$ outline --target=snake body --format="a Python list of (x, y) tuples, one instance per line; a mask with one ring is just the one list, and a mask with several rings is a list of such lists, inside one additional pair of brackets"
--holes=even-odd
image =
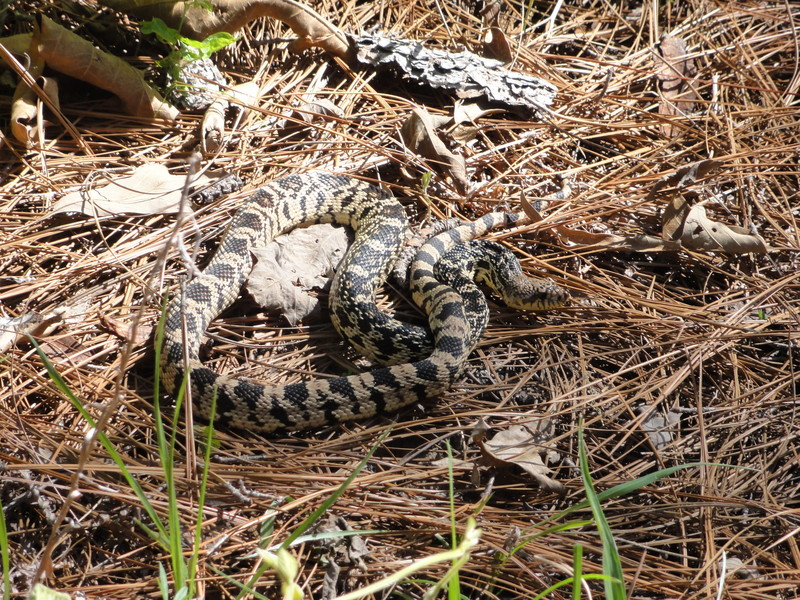
[[(177, 395), (188, 372), (195, 413), (210, 420), (214, 401), (216, 405), (214, 424), (262, 432), (311, 428), (392, 411), (447, 390), (459, 374), (476, 340), (470, 322), (476, 319), (466, 311), (461, 293), (437, 279), (436, 264), (443, 255), (490, 229), (519, 221), (519, 214), (491, 213), (483, 218), (435, 236), (421, 247), (411, 267), (411, 294), (428, 315), (431, 333), (390, 318), (375, 307), (375, 292), (384, 281), (406, 236), (408, 226), (404, 208), (393, 196), (368, 183), (344, 176), (307, 173), (280, 178), (254, 192), (237, 210), (212, 260), (199, 276), (187, 283), (167, 307), (161, 356), (161, 377), (167, 393)], [(251, 247), (263, 246), (282, 233), (309, 222), (335, 222), (352, 227), (356, 237), (338, 269), (331, 291), (331, 315), (341, 334), (366, 355), (387, 365), (362, 374), (281, 385), (265, 385), (243, 378), (227, 376), (204, 367), (198, 355), (207, 325), (235, 300), (252, 267)], [(555, 307), (566, 299), (566, 293), (550, 282), (536, 280), (530, 307), (539, 308)]]

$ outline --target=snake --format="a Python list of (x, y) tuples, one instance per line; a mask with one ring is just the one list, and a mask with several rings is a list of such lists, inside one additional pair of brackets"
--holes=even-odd
[[(415, 303), (427, 314), (429, 330), (402, 322), (378, 310), (375, 295), (385, 281), (408, 234), (410, 225), (403, 206), (391, 193), (358, 178), (320, 172), (309, 172), (281, 177), (255, 190), (237, 209), (208, 265), (195, 277), (184, 284), (165, 309), (160, 352), (160, 379), (166, 392), (174, 397), (189, 391), (195, 414), (219, 426), (264, 433), (308, 429), (394, 412), (412, 403), (441, 395), (455, 383), (489, 316), (485, 302), (468, 309), (464, 298), (476, 296), (476, 288), (461, 292), (448, 283), (467, 286), (475, 275), (463, 272), (484, 263), (494, 275), (475, 276), (494, 286), (514, 288), (505, 302), (527, 309), (551, 309), (566, 303), (569, 294), (551, 281), (524, 276), (515, 257), (497, 277), (492, 251), (509, 254), (503, 246), (481, 251), (476, 238), (492, 229), (523, 223), (524, 214), (494, 212), (429, 238), (418, 250), (410, 268), (410, 292)], [(355, 237), (338, 268), (330, 290), (330, 317), (340, 334), (366, 356), (383, 366), (358, 374), (273, 385), (215, 372), (200, 361), (200, 351), (208, 325), (236, 300), (254, 262), (251, 250), (300, 225), (316, 223), (339, 223), (354, 229)], [(450, 275), (439, 263), (450, 254), (456, 273)]]

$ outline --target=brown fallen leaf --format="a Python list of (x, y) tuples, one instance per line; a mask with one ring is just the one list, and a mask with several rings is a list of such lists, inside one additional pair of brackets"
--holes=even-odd
[(460, 194), (467, 194), (468, 186), (465, 157), (452, 153), (435, 129), (451, 122), (450, 117), (432, 115), (422, 108), (415, 108), (401, 128), (401, 136), (409, 149), (435, 162), (442, 174), (449, 175)]
[(480, 128), (477, 121), (484, 116), (503, 112), (503, 109), (486, 109), (481, 107), (478, 103), (473, 101), (467, 102), (458, 99), (454, 104), (453, 111), (452, 124), (448, 125), (446, 130), (452, 139), (460, 144), (466, 144), (470, 141), (476, 138)]
[(63, 313), (58, 311), (54, 311), (46, 315), (33, 312), (29, 312), (17, 317), (0, 317), (0, 353), (3, 353), (14, 344), (23, 340), (27, 341), (28, 336), (36, 337), (44, 334), (62, 322), (64, 317)]
[[(674, 36), (664, 36), (660, 42), (661, 65), (657, 73), (660, 94), (659, 113), (666, 116), (686, 116), (694, 110), (695, 102), (698, 98), (694, 85), (697, 74), (697, 69), (693, 60), (689, 58), (685, 40)], [(661, 125), (661, 132), (668, 137), (675, 137), (682, 129), (671, 123), (667, 122)]]
[(18, 56), (21, 56), (29, 52), (32, 37), (32, 33), (24, 33), (22, 34), (17, 34), (9, 36), (0, 37), (0, 42), (9, 52)]
[[(592, 233), (557, 225), (550, 226), (548, 230), (555, 234), (563, 245), (573, 244), (582, 248), (607, 249), (617, 249), (639, 252), (677, 251), (683, 249), (698, 251), (716, 251), (730, 253), (767, 252), (766, 243), (761, 237), (743, 228), (714, 221), (708, 218), (701, 203), (691, 207), (687, 200), (676, 192), (690, 185), (720, 165), (719, 161), (703, 160), (680, 168), (657, 181), (648, 194), (647, 200), (654, 200), (660, 194), (668, 200), (662, 219), (662, 233), (660, 237), (643, 233), (625, 235)], [(522, 196), (521, 203), (523, 210), (533, 222), (541, 221), (542, 217), (526, 198)]]
[[(24, 144), (27, 149), (31, 149), (39, 145), (39, 135), (43, 127), (49, 124), (47, 120), (40, 117), (38, 97), (32, 89), (23, 82), (20, 82), (15, 90), (11, 106), (11, 120), (10, 129), (15, 139)], [(37, 81), (44, 92), (50, 99), (54, 106), (59, 107), (57, 82), (53, 78), (36, 77)]]
[(726, 559), (724, 553), (719, 562), (719, 572), (726, 573), (728, 577), (735, 577), (741, 579), (749, 580), (758, 579), (760, 575), (758, 568), (749, 565), (740, 558), (736, 557), (730, 557)]
[(728, 225), (708, 218), (705, 208), (702, 204), (697, 204), (689, 210), (681, 239), (683, 246), (689, 249), (697, 251), (719, 251), (729, 253), (766, 253), (768, 249), (765, 241), (758, 235), (738, 226)]
[(230, 87), (228, 93), (220, 95), (204, 112), (201, 124), (201, 136), (203, 153), (209, 155), (218, 151), (222, 145), (225, 132), (225, 113), (230, 105), (237, 106), (241, 111), (241, 119), (249, 113), (249, 107), (257, 104), (261, 89), (257, 81), (251, 80)]
[[(166, 214), (179, 212), (181, 199), (186, 179), (185, 175), (171, 175), (165, 165), (157, 163), (149, 163), (136, 168), (132, 175), (114, 180), (101, 187), (69, 193), (56, 202), (53, 207), (52, 214), (71, 212), (82, 213), (92, 217), (104, 217), (122, 214)], [(193, 187), (207, 185), (211, 180), (204, 175), (193, 181)]]
[(345, 112), (328, 98), (318, 98), (305, 103), (296, 110), (299, 117), (306, 122), (310, 123), (323, 117), (328, 117), (345, 118)]
[(669, 201), (663, 212), (662, 219), (662, 239), (671, 242), (679, 242), (683, 234), (686, 221), (690, 209), (690, 205), (682, 195), (676, 194)]
[(133, 319), (126, 320), (113, 318), (103, 315), (100, 320), (108, 330), (124, 341), (132, 344), (137, 347), (145, 343), (149, 338), (153, 330), (153, 326), (147, 326), (141, 323), (135, 323)]
[[(656, 198), (657, 194), (665, 192), (672, 193), (687, 187), (717, 168), (722, 165), (722, 162), (712, 159), (707, 159), (683, 166), (661, 178), (653, 185), (645, 200), (650, 201)], [(665, 189), (669, 187), (674, 189)]]
[(679, 431), (680, 420), (681, 416), (680, 413), (669, 411), (665, 414), (663, 414), (649, 405), (644, 405), (639, 407), (635, 411), (637, 415), (648, 413), (642, 423), (642, 427), (647, 433), (652, 443), (656, 450), (660, 450), (671, 444), (674, 440), (676, 435)]
[(16, 317), (0, 317), (0, 354), (12, 345), (21, 341), (27, 341), (29, 336), (36, 337), (46, 336), (55, 329), (65, 324), (85, 321), (86, 315), (90, 310), (91, 300), (85, 299), (71, 303), (67, 303), (56, 306), (44, 313), (28, 312)]
[(601, 234), (572, 229), (561, 226), (556, 226), (552, 229), (562, 243), (567, 242), (584, 248), (603, 249), (619, 249), (629, 251), (642, 252), (675, 251), (681, 249), (681, 244), (664, 240), (659, 237), (641, 233), (629, 235)]
[(290, 324), (294, 325), (317, 310), (319, 302), (318, 298), (308, 293), (311, 289), (325, 289), (332, 275), (347, 250), (348, 241), (348, 229), (325, 224), (291, 230), (287, 235), (280, 236), (263, 248), (256, 248), (251, 251), (257, 260), (246, 283), (247, 290), (261, 307), (280, 312)]
[(93, 44), (58, 24), (46, 16), (40, 14), (34, 33), (32, 44), (38, 54), (50, 68), (83, 81), (112, 93), (119, 97), (125, 110), (130, 114), (151, 119), (174, 121), (177, 117), (178, 111), (168, 103), (145, 81), (142, 73), (121, 59), (95, 48)]
[(503, 6), (503, 2), (500, 0), (490, 0), (483, 3), (483, 8), (479, 11), (479, 15), (482, 17), (484, 26), (499, 26), (499, 19)]
[(696, 251), (719, 251), (728, 253), (767, 252), (766, 242), (759, 236), (741, 227), (726, 224), (709, 219), (701, 202), (692, 206), (683, 195), (675, 193), (689, 186), (719, 166), (721, 162), (709, 159), (684, 166), (657, 181), (647, 196), (647, 200), (653, 200), (657, 194), (666, 194), (669, 202), (665, 208), (662, 219), (662, 238), (667, 249), (677, 242), (683, 248)]
[[(29, 149), (36, 145), (37, 131), (46, 124), (38, 122), (37, 96), (33, 89), (21, 78), (16, 87), (12, 98), (10, 127), (14, 137)], [(32, 33), (22, 36), (14, 36), (13, 40), (9, 38), (3, 38), (2, 42), (6, 50), (20, 56), (28, 57), (26, 68), (27, 72), (33, 80), (39, 80), (40, 86), (44, 91), (44, 81), (41, 77), (44, 66), (44, 61), (35, 51), (31, 43), (33, 39)], [(58, 100), (57, 87), (50, 84), (49, 89), (45, 91), (51, 102), (57, 107)], [(21, 46), (27, 41), (27, 46)], [(8, 67), (14, 67), (11, 63)]]
[(554, 448), (549, 445), (553, 435), (551, 419), (543, 418), (533, 424), (517, 424), (500, 431), (490, 440), (486, 440), (481, 436), (473, 436), (482, 453), (482, 463), (501, 468), (520, 467), (528, 474), (546, 491), (562, 495), (567, 491), (561, 483), (550, 478), (551, 471), (543, 461), (542, 455), (547, 455), (555, 452)]
[(489, 28), (484, 37), (483, 46), (483, 52), (484, 56), (497, 60), (505, 64), (511, 63), (513, 59), (513, 54), (504, 32), (498, 26), (494, 26)]
[[(625, 235), (592, 233), (577, 229), (573, 229), (559, 225), (550, 225), (547, 229), (556, 236), (562, 245), (572, 244), (584, 248), (609, 249), (619, 249), (635, 251), (660, 251), (677, 250), (681, 248), (680, 244), (642, 233)], [(540, 213), (530, 202), (527, 198), (521, 197), (521, 206), (526, 214), (534, 223), (542, 220)]]

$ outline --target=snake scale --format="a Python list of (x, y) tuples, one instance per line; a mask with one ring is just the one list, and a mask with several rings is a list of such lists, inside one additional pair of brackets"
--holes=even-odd
[[(394, 197), (371, 184), (345, 176), (313, 172), (283, 177), (257, 190), (237, 209), (211, 261), (199, 275), (184, 285), (166, 309), (161, 357), (161, 376), (166, 392), (177, 396), (188, 371), (195, 413), (210, 420), (214, 398), (216, 403), (215, 424), (246, 430), (266, 432), (312, 428), (387, 412), (445, 392), (459, 375), (486, 322), (488, 311), (485, 302), (472, 312), (465, 308), (463, 295), (482, 294), (475, 288), (458, 292), (446, 282), (465, 287), (474, 274), (463, 271), (502, 264), (508, 251), (490, 242), (467, 242), (492, 229), (517, 223), (521, 217), (514, 213), (493, 213), (433, 237), (420, 248), (412, 262), (410, 280), (412, 297), (428, 316), (430, 331), (400, 322), (377, 310), (375, 293), (385, 280), (409, 230), (404, 208)], [(236, 299), (254, 263), (250, 248), (262, 246), (293, 227), (312, 222), (330, 222), (348, 225), (355, 231), (355, 238), (338, 269), (330, 293), (331, 317), (339, 332), (362, 353), (385, 366), (360, 374), (281, 385), (266, 385), (246, 379), (217, 373), (201, 364), (199, 352), (207, 326)], [(545, 309), (558, 306), (567, 300), (567, 293), (551, 282), (523, 276), (515, 258), (510, 266), (491, 270), (506, 278), (498, 284), (491, 275), (477, 275), (492, 285), (513, 287), (526, 298), (505, 301), (521, 308)]]

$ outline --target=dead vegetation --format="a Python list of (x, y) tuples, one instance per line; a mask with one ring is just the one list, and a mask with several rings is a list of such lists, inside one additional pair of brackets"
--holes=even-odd
[[(217, 62), (234, 84), (261, 72), (262, 100), (228, 136), (209, 168), (239, 175), (246, 189), (199, 208), (181, 230), (186, 246), (206, 259), (232, 211), (250, 190), (281, 175), (316, 168), (379, 180), (407, 203), (416, 222), (430, 215), (472, 217), (545, 197), (568, 185), (572, 193), (550, 201), (539, 224), (494, 236), (514, 246), (527, 269), (545, 272), (571, 290), (575, 300), (569, 309), (532, 317), (495, 306), (489, 328), (460, 383), (444, 397), (388, 417), (296, 435), (265, 438), (245, 432), (218, 431), (212, 456), (198, 571), (206, 598), (234, 598), (239, 591), (224, 575), (246, 583), (256, 569), (253, 551), (266, 538), (278, 543), (343, 482), (383, 430), (394, 427), (365, 469), (329, 512), (333, 526), (364, 530), (365, 549), (307, 543), (291, 549), (303, 567), (298, 580), (308, 598), (349, 591), (449, 546), (450, 516), (445, 440), (455, 453), (455, 516), (460, 525), (473, 515), (482, 531), (480, 543), (461, 573), (462, 594), (470, 598), (528, 598), (572, 574), (572, 548), (585, 547), (584, 573), (600, 573), (600, 542), (593, 524), (536, 537), (545, 519), (584, 498), (577, 462), (576, 427), (582, 417), (595, 486), (599, 491), (668, 466), (706, 462), (603, 505), (622, 557), (628, 592), (634, 598), (710, 598), (755, 599), (796, 598), (800, 580), (800, 458), (798, 454), (799, 167), (800, 15), (787, 3), (689, 1), (680, 3), (501, 2), (496, 17), (478, 15), (483, 2), (382, 0), (364, 3), (317, 2), (315, 8), (347, 33), (377, 30), (457, 52), (465, 47), (480, 54), (488, 26), (508, 40), (513, 69), (551, 81), (559, 90), (546, 122), (499, 111), (479, 118), (465, 138), (447, 137), (451, 154), (465, 158), (468, 195), (437, 164), (404, 148), (399, 131), (416, 106), (451, 114), (453, 96), (389, 75), (355, 70), (317, 49), (291, 53), (281, 41), (292, 33), (276, 20), (254, 21), (234, 48), (221, 52)], [(81, 139), (49, 125), (33, 151), (4, 138), (0, 195), (0, 299), (6, 331), (25, 319), (40, 320), (28, 329), (120, 453), (157, 510), (166, 511), (163, 474), (154, 446), (152, 329), (159, 317), (159, 300), (186, 274), (186, 263), (174, 246), (159, 260), (174, 231), (175, 216), (158, 214), (68, 218), (52, 214), (53, 205), (67, 193), (94, 187), (98, 172), (128, 175), (133, 167), (160, 163), (182, 176), (197, 141), (198, 115), (183, 113), (172, 127), (122, 115), (114, 97), (73, 80), (62, 81), (61, 109)], [(1, 332), (0, 495), (8, 530), (14, 591), (25, 593), (37, 573), (60, 590), (96, 598), (158, 597), (158, 566), (166, 556), (136, 523), (148, 517), (101, 445), (85, 443), (90, 427), (49, 378), (27, 338)], [(242, 301), (212, 326), (208, 365), (278, 382), (347, 371), (354, 361), (325, 320), (294, 328)], [(53, 2), (37, 8), (92, 42), (144, 69), (162, 49), (117, 15), (90, 4)], [(469, 434), (481, 418), (493, 428), (488, 438), (524, 423), (547, 427), (538, 441), (565, 496), (541, 489), (526, 469), (474, 466), (481, 454)], [(694, 227), (739, 226), (733, 232), (766, 242), (762, 253), (727, 253), (700, 248), (634, 252), (633, 239), (683, 240), (680, 217), (701, 205), (707, 219)], [(180, 513), (187, 533), (193, 529), (201, 464), (190, 436), (180, 434), (176, 468)], [(418, 598), (447, 568), (443, 564), (398, 587), (396, 597)], [(11, 2), (2, 35), (27, 31), (31, 4)], [(655, 189), (663, 178), (709, 158), (717, 161), (714, 170)], [(676, 60), (674, 38), (660, 54), (659, 41), (668, 34), (685, 44), (689, 59)], [(268, 572), (257, 587), (266, 597), (278, 597), (276, 581)], [(415, 312), (390, 289), (385, 300), (411, 319)], [(307, 108), (323, 100), (337, 108), (335, 115)], [(341, 569), (335, 583), (324, 580), (334, 561)], [(499, 558), (526, 538), (528, 542), (504, 561)], [(79, 492), (60, 514), (71, 489)], [(10, 91), (0, 98), (8, 115)]]

